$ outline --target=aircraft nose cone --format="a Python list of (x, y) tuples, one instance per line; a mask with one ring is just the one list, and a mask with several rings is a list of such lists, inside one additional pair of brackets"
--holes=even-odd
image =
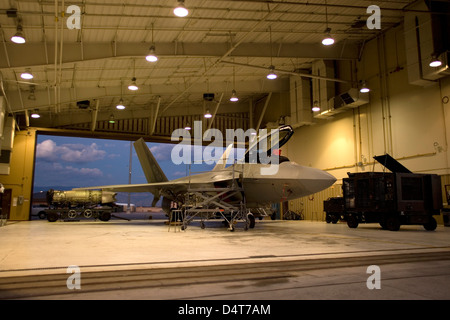
[(331, 186), (335, 183), (337, 179), (332, 175), (324, 171), (318, 169), (312, 168), (308, 168), (311, 170), (310, 173), (309, 188), (308, 188), (311, 193), (315, 193), (323, 190), (326, 189)]
[(329, 172), (322, 171), (323, 177), (324, 182), (326, 182), (328, 187), (332, 186), (337, 180), (334, 176), (328, 173)]

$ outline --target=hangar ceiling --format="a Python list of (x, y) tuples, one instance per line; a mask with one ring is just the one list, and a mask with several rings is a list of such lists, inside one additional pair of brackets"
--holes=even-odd
[[(2, 44), (0, 51), (0, 78), (8, 112), (15, 115), (21, 127), (29, 126), (45, 128), (76, 129), (82, 132), (118, 132), (152, 136), (170, 136), (171, 130), (195, 119), (201, 119), (205, 109), (218, 110), (214, 121), (220, 127), (240, 127), (244, 129), (257, 122), (258, 104), (270, 94), (289, 91), (289, 77), (310, 74), (312, 62), (319, 59), (357, 61), (365, 42), (401, 22), (411, 0), (378, 1), (381, 11), (381, 30), (366, 28), (367, 8), (373, 1), (361, 0), (266, 1), (184, 0), (190, 14), (182, 19), (172, 14), (177, 0), (105, 0), (61, 1), (10, 0), (0, 4), (0, 33)], [(68, 29), (67, 22), (73, 12), (63, 15), (69, 5), (76, 5), (81, 9), (80, 29)], [(10, 39), (16, 32), (20, 23), (27, 41), (23, 44), (13, 43)], [(334, 45), (325, 47), (321, 43), (327, 25), (336, 41)], [(156, 63), (148, 62), (145, 58), (152, 44), (159, 59)], [(275, 80), (268, 80), (266, 76), (272, 64), (279, 77)], [(30, 80), (21, 80), (21, 73), (28, 70), (35, 76)], [(126, 87), (135, 77), (139, 90), (131, 91)], [(214, 101), (204, 101), (203, 93), (215, 93)], [(239, 98), (238, 102), (229, 102), (233, 88)], [(76, 102), (86, 100), (91, 104), (86, 108), (80, 108)], [(126, 109), (117, 111), (116, 106), (122, 98)], [(34, 110), (42, 116), (38, 119), (28, 118)], [(113, 124), (107, 122), (112, 116), (117, 121)], [(16, 9), (17, 18), (13, 16), (10, 9)]]

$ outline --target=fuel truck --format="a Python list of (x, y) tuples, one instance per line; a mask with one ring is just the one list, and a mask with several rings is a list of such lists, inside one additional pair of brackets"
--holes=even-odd
[(60, 219), (69, 220), (73, 220), (80, 217), (99, 219), (102, 221), (106, 221), (110, 220), (115, 204), (117, 193), (108, 191), (98, 190), (78, 190), (60, 191), (51, 189), (46, 193), (46, 198), (49, 208), (45, 210), (49, 222), (54, 222)]

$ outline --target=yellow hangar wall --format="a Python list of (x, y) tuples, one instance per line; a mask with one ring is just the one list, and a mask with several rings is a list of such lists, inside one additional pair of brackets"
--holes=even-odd
[(33, 181), (34, 161), (36, 138), (36, 134), (35, 130), (24, 130), (15, 132), (14, 142), (11, 156), (10, 175), (0, 175), (0, 182), (4, 185), (5, 189), (12, 189), (10, 212), (9, 220), (29, 220), (32, 194)]
[(370, 89), (370, 103), (337, 115), (333, 119), (317, 120), (315, 125), (299, 127), (291, 140), (283, 149), (290, 159), (301, 164), (325, 170), (339, 179), (333, 187), (320, 193), (293, 201), (289, 203), (291, 209), (302, 210), (307, 220), (324, 220), (323, 203), (328, 197), (342, 195), (341, 185), (348, 172), (383, 171), (382, 165), (374, 164), (373, 156), (388, 153), (413, 172), (441, 174), (443, 187), (450, 182), (448, 141), (449, 136), (448, 128), (450, 123), (450, 77), (442, 78), (426, 87), (409, 84), (403, 32), (403, 27), (399, 26), (365, 45), (361, 61), (356, 64), (358, 79), (365, 79)]

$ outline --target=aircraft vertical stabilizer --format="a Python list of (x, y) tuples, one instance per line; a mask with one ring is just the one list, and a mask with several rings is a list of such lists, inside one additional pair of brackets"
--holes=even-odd
[(221, 157), (217, 162), (215, 167), (211, 170), (214, 171), (224, 170), (228, 161), (229, 156), (231, 151), (233, 147), (233, 144), (230, 144), (225, 151)]
[(152, 154), (150, 150), (146, 144), (143, 138), (141, 138), (134, 143), (134, 147), (138, 156), (139, 160), (147, 181), (149, 183), (164, 182), (168, 181), (168, 180), (158, 163)]

